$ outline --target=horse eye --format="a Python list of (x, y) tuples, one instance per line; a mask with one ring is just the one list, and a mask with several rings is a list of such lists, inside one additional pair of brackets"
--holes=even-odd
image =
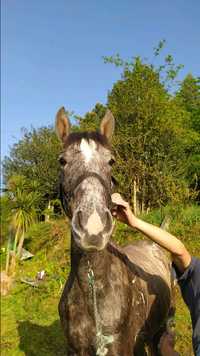
[(112, 188), (113, 186), (117, 186), (118, 184), (117, 180), (112, 176), (111, 177)]
[(60, 157), (59, 160), (59, 164), (60, 162), (61, 166), (65, 166), (67, 162), (63, 157)]
[(115, 160), (113, 156), (109, 161), (109, 165), (112, 166), (115, 162)]

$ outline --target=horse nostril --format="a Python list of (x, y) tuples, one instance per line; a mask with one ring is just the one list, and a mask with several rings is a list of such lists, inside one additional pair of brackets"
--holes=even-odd
[(75, 229), (79, 231), (83, 230), (83, 222), (82, 224), (83, 219), (83, 215), (81, 210), (80, 210), (76, 212), (75, 213), (72, 220), (72, 225)]
[(82, 211), (78, 211), (77, 214), (77, 220), (78, 226), (82, 229), (83, 229), (82, 220)]
[(112, 229), (113, 223), (112, 216), (109, 210), (107, 210), (106, 213), (106, 222), (104, 230), (105, 233), (109, 233)]

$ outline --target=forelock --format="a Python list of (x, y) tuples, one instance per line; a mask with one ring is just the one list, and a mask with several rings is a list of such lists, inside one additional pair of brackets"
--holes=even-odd
[(71, 145), (77, 143), (77, 144), (81, 144), (82, 139), (84, 139), (89, 143), (91, 139), (92, 140), (96, 143), (97, 147), (98, 147), (99, 144), (107, 148), (108, 149), (110, 149), (110, 146), (108, 141), (106, 137), (98, 132), (83, 132), (71, 133), (64, 144), (64, 148), (66, 149)]

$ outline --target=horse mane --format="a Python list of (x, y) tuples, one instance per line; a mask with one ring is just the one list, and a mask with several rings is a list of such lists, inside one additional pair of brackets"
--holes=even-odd
[(72, 144), (77, 143), (79, 144), (83, 138), (89, 142), (89, 140), (93, 140), (97, 145), (99, 144), (109, 149), (111, 149), (111, 148), (107, 139), (106, 136), (102, 135), (101, 133), (97, 131), (90, 132), (84, 131), (86, 132), (78, 132), (72, 133), (68, 136), (66, 141), (64, 145), (65, 149)]

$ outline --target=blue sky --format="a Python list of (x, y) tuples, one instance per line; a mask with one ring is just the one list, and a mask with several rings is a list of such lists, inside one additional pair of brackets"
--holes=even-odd
[(181, 73), (181, 79), (189, 72), (196, 76), (200, 76), (200, 27), (199, 23), (200, 5), (199, 0), (151, 0), (125, 0), (121, 1), (115, 0), (75, 0), (71, 1), (63, 0), (1, 0), (1, 131), (2, 135), (1, 148), (1, 155), (9, 154), (9, 147), (21, 137), (21, 127), (38, 127), (53, 124), (56, 111), (62, 104), (69, 110), (81, 115), (92, 109), (96, 102), (106, 103), (108, 90), (111, 90), (113, 83), (120, 78), (121, 70), (104, 63), (101, 56), (119, 53), (125, 59), (138, 55), (152, 59), (153, 49), (162, 38), (167, 39), (167, 44), (165, 52), (173, 55), (177, 64), (181, 63), (185, 66)]

